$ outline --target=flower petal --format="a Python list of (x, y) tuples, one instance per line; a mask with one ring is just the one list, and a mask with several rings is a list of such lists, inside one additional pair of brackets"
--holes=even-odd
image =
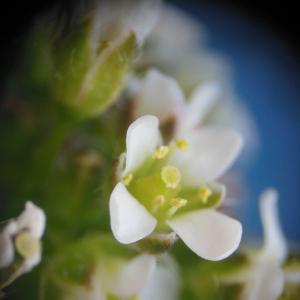
[(127, 131), (126, 142), (126, 164), (123, 176), (125, 176), (137, 168), (149, 157), (150, 157), (154, 150), (161, 142), (161, 137), (159, 129), (159, 123), (158, 119), (154, 116), (147, 115), (141, 117), (132, 123), (129, 127)]
[(261, 195), (260, 202), (260, 212), (263, 226), (264, 234), (264, 245), (261, 253), (260, 254), (263, 261), (268, 260), (266, 261), (272, 260), (276, 262), (280, 265), (285, 259), (287, 255), (287, 247), (285, 238), (282, 231), (278, 217), (277, 204), (278, 195), (275, 189), (268, 189)]
[(242, 291), (241, 300), (256, 300), (260, 299), (267, 300), (273, 300), (277, 299), (282, 293), (284, 286), (284, 276), (282, 270), (278, 266), (274, 265), (269, 265), (267, 264), (263, 266), (258, 266), (258, 269), (252, 274), (252, 278), (248, 281), (243, 292)]
[(167, 255), (162, 255), (159, 259), (157, 266), (146, 286), (143, 290), (140, 296), (140, 300), (173, 300), (178, 298), (179, 291), (180, 287), (180, 282), (178, 266), (177, 267), (175, 260), (171, 256)]
[(3, 233), (1, 233), (0, 236), (0, 268), (2, 268), (6, 267), (11, 264), (14, 258), (14, 246), (11, 237)]
[(150, 277), (155, 269), (156, 261), (154, 256), (146, 255), (141, 255), (133, 259), (123, 266), (110, 282), (111, 282), (111, 286), (107, 287), (109, 292), (123, 298), (131, 297), (141, 292), (148, 282)]
[(192, 94), (190, 102), (187, 103), (184, 112), (180, 116), (179, 121), (177, 125), (177, 136), (184, 136), (185, 133), (193, 129), (203, 121), (203, 119), (215, 103), (217, 99), (220, 94), (220, 85), (216, 82), (210, 81), (203, 84), (201, 84), (197, 87)]
[(27, 203), (26, 201), (25, 209), (18, 218), (17, 222), (19, 229), (20, 230), (24, 229), (28, 229), (34, 237), (38, 238), (39, 239), (41, 238), (44, 232), (46, 223), (46, 217), (42, 209), (41, 209), (35, 205), (30, 201), (28, 201)]
[(136, 98), (134, 115), (137, 117), (147, 114), (151, 114), (157, 116), (160, 121), (165, 121), (169, 118), (179, 113), (184, 103), (184, 96), (177, 82), (172, 78), (163, 74), (156, 70), (154, 69), (148, 71), (144, 79), (140, 80), (137, 86), (137, 89), (135, 97)]
[(212, 181), (221, 176), (232, 164), (240, 152), (242, 145), (242, 137), (235, 131), (228, 129), (212, 127), (206, 127), (185, 137), (190, 142), (190, 148), (185, 151), (176, 151), (171, 160), (172, 164), (179, 168), (182, 174), (183, 184), (187, 186), (196, 187), (200, 184)]
[[(93, 21), (91, 36), (92, 48), (98, 49), (99, 40), (101, 40), (109, 35), (109, 39), (116, 39), (117, 35), (125, 36), (132, 32), (134, 33), (138, 43), (138, 46), (141, 46), (148, 35), (149, 35), (157, 21), (160, 10), (160, 0), (155, 0), (149, 1), (145, 0), (139, 1), (130, 1), (124, 0), (116, 1), (105, 0), (98, 2), (94, 10), (96, 15)], [(108, 30), (114, 27), (114, 30)]]
[(184, 214), (167, 221), (169, 225), (178, 235), (189, 248), (202, 258), (215, 261), (221, 260), (232, 254), (238, 247), (240, 243), (242, 232), (242, 227), (239, 221), (233, 219), (225, 215), (210, 209), (204, 209)]
[(298, 284), (299, 286), (300, 282), (300, 270), (296, 271), (286, 271), (284, 272), (285, 282), (289, 284), (289, 283), (292, 284)]
[(154, 229), (157, 223), (156, 219), (128, 192), (126, 188), (122, 183), (118, 183), (114, 189), (111, 195), (110, 200), (110, 219), (112, 231), (115, 237), (120, 243), (127, 244), (135, 242), (143, 238), (151, 233)]

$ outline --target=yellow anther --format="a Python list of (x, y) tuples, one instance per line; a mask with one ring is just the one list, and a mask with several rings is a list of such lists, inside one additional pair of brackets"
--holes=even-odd
[(167, 213), (168, 217), (170, 217), (174, 215), (177, 211), (179, 209), (182, 207), (183, 207), (187, 204), (187, 200), (182, 198), (173, 198), (170, 203), (171, 207), (168, 209)]
[(161, 159), (165, 158), (167, 154), (168, 154), (170, 150), (168, 146), (162, 146), (158, 147), (155, 151), (153, 155), (153, 157), (157, 159)]
[(152, 204), (152, 212), (154, 213), (158, 211), (160, 207), (164, 204), (166, 200), (164, 195), (157, 195), (154, 199), (153, 197)]
[(161, 177), (164, 183), (166, 184), (167, 188), (171, 188), (173, 189), (177, 188), (181, 180), (181, 175), (180, 171), (176, 167), (168, 165), (168, 166), (163, 167), (161, 173)]
[(131, 173), (127, 175), (128, 176), (123, 177), (122, 181), (126, 187), (127, 186), (131, 183), (131, 182), (133, 178), (133, 174)]
[(39, 253), (41, 248), (40, 241), (27, 231), (25, 231), (16, 236), (15, 241), (15, 245), (18, 252), (21, 256), (25, 258), (33, 256), (38, 254)]
[(172, 202), (170, 203), (172, 207), (176, 207), (178, 209), (186, 205), (187, 204), (187, 200), (182, 198), (174, 198), (170, 201)]
[(189, 147), (189, 142), (185, 139), (177, 139), (176, 141), (176, 145), (180, 150), (184, 151), (188, 149)]
[(201, 186), (198, 190), (197, 195), (198, 193), (198, 196), (203, 203), (207, 203), (208, 199), (212, 194), (212, 192), (209, 188), (205, 186)]
[(153, 200), (153, 204), (156, 205), (160, 206), (161, 205), (165, 203), (165, 196), (163, 195), (160, 195), (156, 196)]

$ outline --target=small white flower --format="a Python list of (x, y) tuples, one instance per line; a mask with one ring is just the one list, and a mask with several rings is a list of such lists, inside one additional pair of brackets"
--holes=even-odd
[(6, 226), (3, 229), (0, 235), (0, 268), (9, 267), (14, 260), (16, 252), (22, 257), (23, 261), (21, 266), (17, 272), (17, 277), (23, 273), (31, 271), (41, 260), (41, 245), (40, 241), (44, 232), (46, 219), (44, 212), (30, 201), (25, 204), (25, 209), (18, 218), (10, 220)]
[[(201, 257), (211, 260), (220, 260), (226, 257), (236, 250), (240, 242), (242, 232), (242, 228), (239, 222), (216, 211), (214, 200), (222, 198), (224, 194), (224, 187), (212, 182), (229, 168), (240, 151), (242, 143), (240, 136), (234, 131), (217, 128), (204, 128), (197, 132), (188, 136), (186, 140), (178, 140), (168, 146), (162, 146), (162, 141), (159, 129), (159, 120), (153, 116), (142, 116), (129, 126), (126, 138), (126, 154), (122, 156), (123, 171), (119, 174), (120, 181), (115, 187), (110, 198), (110, 211), (111, 227), (114, 235), (119, 242), (126, 244), (133, 243), (142, 239), (149, 235), (156, 229), (163, 232), (171, 230), (175, 231), (188, 247)], [(213, 202), (207, 208), (205, 204)]]
[(163, 5), (161, 11), (159, 19), (148, 39), (148, 43), (140, 62), (142, 66), (149, 65), (159, 67), (160, 70), (176, 79), (185, 90), (189, 92), (200, 84), (204, 84), (208, 82), (217, 82), (222, 89), (222, 93), (214, 107), (214, 112), (210, 114), (208, 122), (212, 121), (222, 125), (237, 129), (244, 137), (246, 146), (243, 152), (244, 157), (249, 158), (254, 154), (259, 141), (258, 132), (255, 122), (251, 113), (237, 94), (234, 87), (232, 69), (227, 57), (207, 47), (206, 42), (206, 36), (210, 37), (206, 30), (198, 20), (194, 19), (189, 15), (171, 5)]
[(94, 10), (95, 15), (91, 37), (91, 43), (94, 48), (98, 48), (99, 39), (107, 39), (124, 37), (133, 32), (137, 40), (138, 45), (141, 46), (148, 35), (149, 35), (156, 23), (159, 15), (160, 7), (160, 0), (120, 0), (116, 1), (104, 0), (97, 4), (96, 8)]
[(169, 255), (163, 255), (158, 258), (157, 265), (149, 280), (147, 284), (140, 295), (140, 300), (173, 300), (177, 299), (179, 294), (180, 286), (179, 270), (175, 260)]
[(120, 297), (117, 299), (130, 299), (136, 295), (140, 294), (147, 284), (155, 270), (156, 260), (154, 256), (146, 255), (140, 255), (128, 261), (124, 260), (120, 261), (116, 260), (111, 261), (104, 258), (99, 265), (95, 272), (91, 276), (90, 283), (86, 286), (72, 286), (68, 287), (63, 298), (65, 300), (85, 299), (92, 300), (106, 300), (109, 295)]
[(197, 86), (191, 95), (190, 99), (185, 100), (184, 94), (176, 80), (163, 74), (155, 69), (150, 69), (143, 79), (134, 79), (131, 87), (133, 95), (136, 100), (134, 104), (134, 117), (136, 118), (148, 114), (154, 115), (158, 117), (160, 122), (164, 122), (173, 117), (176, 123), (176, 131), (175, 135), (180, 136), (184, 135), (197, 127), (204, 119), (207, 114), (212, 108), (220, 95), (221, 89), (219, 83), (212, 81), (208, 81)]
[(242, 270), (236, 274), (225, 278), (225, 282), (230, 283), (241, 283), (245, 284), (240, 299), (245, 300), (254, 300), (258, 299), (271, 300), (276, 300), (282, 294), (285, 283), (300, 283), (300, 271), (287, 271), (282, 268), (287, 256), (288, 251), (286, 241), (281, 229), (278, 217), (277, 206), (277, 200), (278, 196), (276, 191), (272, 189), (268, 189), (262, 195), (260, 201), (260, 211), (264, 234), (264, 244), (261, 250), (254, 255), (250, 256), (251, 261), (246, 270)]

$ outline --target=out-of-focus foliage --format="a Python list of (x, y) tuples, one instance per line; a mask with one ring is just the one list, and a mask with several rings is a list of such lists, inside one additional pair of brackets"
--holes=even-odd
[[(47, 212), (47, 232), (44, 244), (44, 261), (55, 250), (89, 230), (108, 230), (108, 215), (107, 211), (109, 192), (113, 183), (112, 176), (114, 162), (119, 152), (119, 136), (122, 131), (119, 127), (122, 122), (121, 109), (110, 108), (121, 92), (128, 72), (139, 50), (134, 32), (129, 29), (126, 34), (103, 38), (99, 33), (96, 50), (91, 35), (95, 35), (93, 27), (93, 15), (88, 18), (82, 16), (71, 28), (67, 28), (67, 17), (59, 18), (54, 14), (39, 20), (30, 32), (20, 53), (20, 59), (8, 83), (1, 109), (0, 131), (1, 141), (0, 157), (1, 171), (0, 177), (1, 197), (1, 221), (10, 218), (22, 207), (23, 199), (32, 199)], [(26, 287), (28, 300), (37, 297), (36, 285), (38, 273), (37, 271), (18, 281), (16, 299), (22, 298), (22, 286)], [(109, 117), (101, 112), (106, 109), (111, 109)]]

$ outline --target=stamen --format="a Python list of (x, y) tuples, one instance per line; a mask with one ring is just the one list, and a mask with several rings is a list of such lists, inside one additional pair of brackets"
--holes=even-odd
[(180, 198), (173, 198), (170, 203), (171, 207), (172, 208), (169, 208), (167, 212), (168, 216), (169, 217), (173, 216), (177, 211), (179, 209), (183, 207), (187, 204), (188, 201), (186, 199)]
[(212, 192), (209, 188), (205, 186), (201, 186), (198, 190), (197, 194), (201, 201), (205, 204), (207, 203), (208, 199), (212, 194)]
[(176, 167), (168, 165), (168, 166), (163, 167), (161, 173), (161, 177), (167, 188), (171, 188), (173, 189), (177, 188), (181, 180), (181, 175), (180, 171)]
[(165, 203), (165, 196), (163, 195), (159, 195), (157, 196), (153, 199), (153, 203), (157, 205), (161, 205)]
[(170, 150), (168, 146), (162, 146), (158, 147), (155, 151), (153, 155), (153, 157), (157, 159), (161, 159), (165, 158), (167, 154), (168, 154)]
[(165, 203), (165, 199), (166, 200), (164, 195), (158, 195), (151, 201), (153, 201), (153, 205), (152, 212), (156, 212), (159, 208), (161, 206)]
[(133, 174), (131, 173), (127, 175), (128, 176), (123, 177), (122, 181), (125, 186), (128, 186), (131, 182), (133, 178)]
[(40, 241), (31, 235), (29, 232), (25, 231), (16, 236), (15, 243), (16, 248), (18, 252), (21, 256), (25, 258), (33, 256), (39, 253), (40, 249)]
[(175, 143), (176, 143), (176, 145), (180, 150), (185, 151), (189, 148), (190, 144), (189, 146), (189, 142), (185, 139), (177, 139)]

